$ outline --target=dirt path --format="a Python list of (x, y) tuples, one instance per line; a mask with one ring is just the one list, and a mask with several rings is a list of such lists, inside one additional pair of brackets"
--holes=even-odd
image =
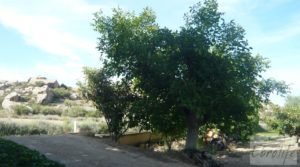
[[(255, 144), (259, 146), (263, 149), (260, 152), (257, 147), (255, 150), (259, 152), (252, 153), (253, 151), (253, 146), (251, 147), (250, 145), (237, 148), (233, 149), (231, 153), (225, 153), (223, 156), (219, 157), (219, 161), (221, 161), (224, 165), (224, 167), (254, 167), (252, 166), (259, 167), (270, 167), (275, 165), (255, 165), (251, 164), (251, 159), (250, 161), (251, 154), (253, 155), (254, 154), (256, 158), (257, 157), (264, 157), (263, 161), (270, 163), (272, 163), (272, 161), (276, 161), (280, 158), (278, 158), (279, 153), (281, 153), (280, 156), (284, 155), (288, 153), (295, 153), (292, 158), (296, 158), (296, 165), (289, 165), (285, 164), (283, 165), (279, 165), (279, 162), (276, 166), (293, 167), (300, 166), (300, 149), (299, 147), (293, 147), (289, 148), (283, 147), (281, 146), (286, 146), (287, 144), (291, 144), (295, 146), (295, 140), (294, 138), (284, 137), (280, 137), (276, 138), (266, 139), (264, 138), (255, 140)], [(269, 155), (269, 159), (266, 160), (266, 154), (262, 154), (267, 152), (271, 151), (270, 155), (276, 152), (275, 157), (274, 156), (272, 160)], [(252, 162), (253, 164), (253, 159)], [(286, 160), (289, 161), (291, 160)]]
[(102, 139), (93, 138), (75, 135), (42, 136), (10, 136), (6, 138), (11, 140), (15, 142), (36, 150), (44, 154), (50, 159), (60, 162), (64, 164), (68, 167), (192, 167), (192, 166), (172, 159), (166, 158), (153, 158), (146, 155), (141, 152), (132, 151), (123, 148), (111, 146)]

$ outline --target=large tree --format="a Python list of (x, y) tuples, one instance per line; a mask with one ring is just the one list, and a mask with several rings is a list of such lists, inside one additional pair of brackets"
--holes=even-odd
[(222, 13), (218, 11), (218, 5), (216, 0), (207, 0), (191, 7), (189, 12), (184, 16), (186, 24), (177, 30), (162, 28), (155, 22), (156, 17), (152, 9), (146, 8), (138, 15), (115, 8), (111, 16), (106, 16), (101, 12), (95, 13), (94, 24), (94, 29), (100, 33), (98, 47), (104, 61), (103, 66), (109, 77), (118, 77), (128, 84), (133, 86), (131, 90), (139, 97), (131, 105), (131, 109), (128, 119), (141, 121), (142, 126), (170, 135), (177, 135), (186, 134), (186, 149), (196, 149), (199, 129), (203, 125), (213, 124), (225, 132), (251, 132), (251, 124), (257, 123), (258, 109), (262, 103), (272, 91), (276, 90), (284, 93), (286, 89), (285, 85), (269, 79), (265, 80), (261, 75), (268, 67), (268, 61), (259, 55), (253, 56), (247, 42), (244, 29), (233, 21), (225, 22)]

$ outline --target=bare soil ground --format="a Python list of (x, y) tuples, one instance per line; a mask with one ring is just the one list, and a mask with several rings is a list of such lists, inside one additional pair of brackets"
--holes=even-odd
[(20, 144), (39, 151), (44, 154), (50, 159), (60, 162), (64, 164), (68, 167), (192, 167), (192, 165), (181, 162), (162, 155), (158, 157), (146, 154), (140, 151), (135, 151), (135, 149), (129, 149), (125, 147), (120, 147), (112, 145), (104, 139), (92, 138), (78, 135), (74, 135), (68, 134), (69, 135), (46, 136), (47, 135), (24, 136), (10, 136), (6, 138)]
[[(45, 136), (10, 136), (6, 138), (36, 150), (44, 154), (50, 159), (63, 163), (68, 167), (144, 167), (192, 167), (191, 162), (187, 162), (182, 159), (177, 155), (173, 156), (167, 156), (162, 153), (158, 153), (128, 146), (121, 146), (114, 143), (107, 139), (96, 138), (67, 134), (69, 135)], [(250, 162), (250, 155), (253, 151), (248, 144), (233, 148), (229, 151), (219, 152), (216, 156), (219, 161), (226, 167), (248, 167), (253, 166)], [(270, 150), (282, 149), (281, 147), (282, 143), (295, 139), (287, 138), (278, 137), (280, 138), (264, 139), (259, 139), (254, 141), (260, 142), (260, 145), (263, 145), (265, 149), (272, 149)], [(300, 149), (296, 147), (295, 151), (297, 152), (297, 166), (300, 166)], [(281, 166), (288, 167), (287, 165), (275, 165), (279, 167)], [(264, 165), (258, 165), (254, 167), (261, 167)], [(270, 165), (266, 166), (270, 167)]]
[[(277, 165), (253, 165), (250, 160), (250, 156), (252, 153), (252, 151), (257, 149), (258, 148), (254, 149), (253, 145), (252, 148), (249, 143), (238, 147), (233, 149), (229, 152), (227, 151), (223, 153), (220, 153), (217, 159), (226, 167), (269, 167), (274, 166), (278, 167), (282, 166), (287, 167), (292, 166), (290, 167), (300, 166), (300, 147), (295, 147), (291, 148), (281, 147), (287, 143), (291, 143), (296, 146), (295, 140), (294, 138), (286, 137), (274, 137), (276, 138), (272, 138), (266, 139), (267, 138), (253, 140), (257, 144), (258, 144), (263, 147), (263, 150), (268, 151), (272, 151), (271, 153), (275, 152), (277, 149), (278, 154), (280, 150), (284, 152), (284, 153), (291, 152), (295, 153), (294, 159), (295, 157), (298, 165), (289, 165), (285, 164)], [(262, 155), (260, 154), (255, 154), (258, 155)], [(273, 160), (276, 160), (276, 156), (275, 159)]]

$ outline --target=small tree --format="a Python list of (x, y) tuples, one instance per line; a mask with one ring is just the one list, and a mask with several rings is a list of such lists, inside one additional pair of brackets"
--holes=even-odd
[(129, 121), (127, 117), (129, 111), (134, 97), (131, 93), (130, 87), (124, 80), (115, 82), (112, 82), (107, 75), (104, 70), (89, 68), (84, 68), (84, 73), (86, 77), (86, 83), (78, 83), (79, 89), (83, 97), (89, 100), (93, 101), (94, 104), (99, 111), (103, 112), (103, 114), (107, 123), (109, 132), (110, 132), (112, 137), (116, 140), (128, 129)]
[(298, 97), (288, 96), (285, 104), (282, 108), (278, 106), (274, 108), (273, 119), (269, 119), (269, 124), (273, 129), (277, 129), (282, 134), (286, 134), (292, 136), (296, 136), (298, 139), (300, 136), (300, 97)]

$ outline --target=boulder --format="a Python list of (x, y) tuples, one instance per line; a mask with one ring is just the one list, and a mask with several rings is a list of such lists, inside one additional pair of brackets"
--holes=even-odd
[(71, 93), (70, 97), (69, 95), (70, 100), (78, 100), (79, 98), (77, 94), (75, 93)]
[(52, 92), (50, 87), (47, 85), (45, 85), (41, 87), (34, 87), (32, 91), (32, 94), (36, 96), (36, 103), (41, 104), (45, 104), (50, 103), (52, 102), (54, 97), (53, 92)]
[(28, 84), (30, 85), (41, 86), (47, 85), (51, 88), (54, 88), (59, 87), (59, 82), (58, 84), (57, 80), (50, 80), (45, 77), (37, 77), (35, 78), (31, 78), (28, 80)]
[(6, 110), (12, 110), (12, 107), (16, 105), (20, 105), (21, 103), (20, 104), (22, 97), (20, 95), (15, 92), (13, 92), (11, 93), (6, 96), (5, 97), (2, 103), (2, 108)]

